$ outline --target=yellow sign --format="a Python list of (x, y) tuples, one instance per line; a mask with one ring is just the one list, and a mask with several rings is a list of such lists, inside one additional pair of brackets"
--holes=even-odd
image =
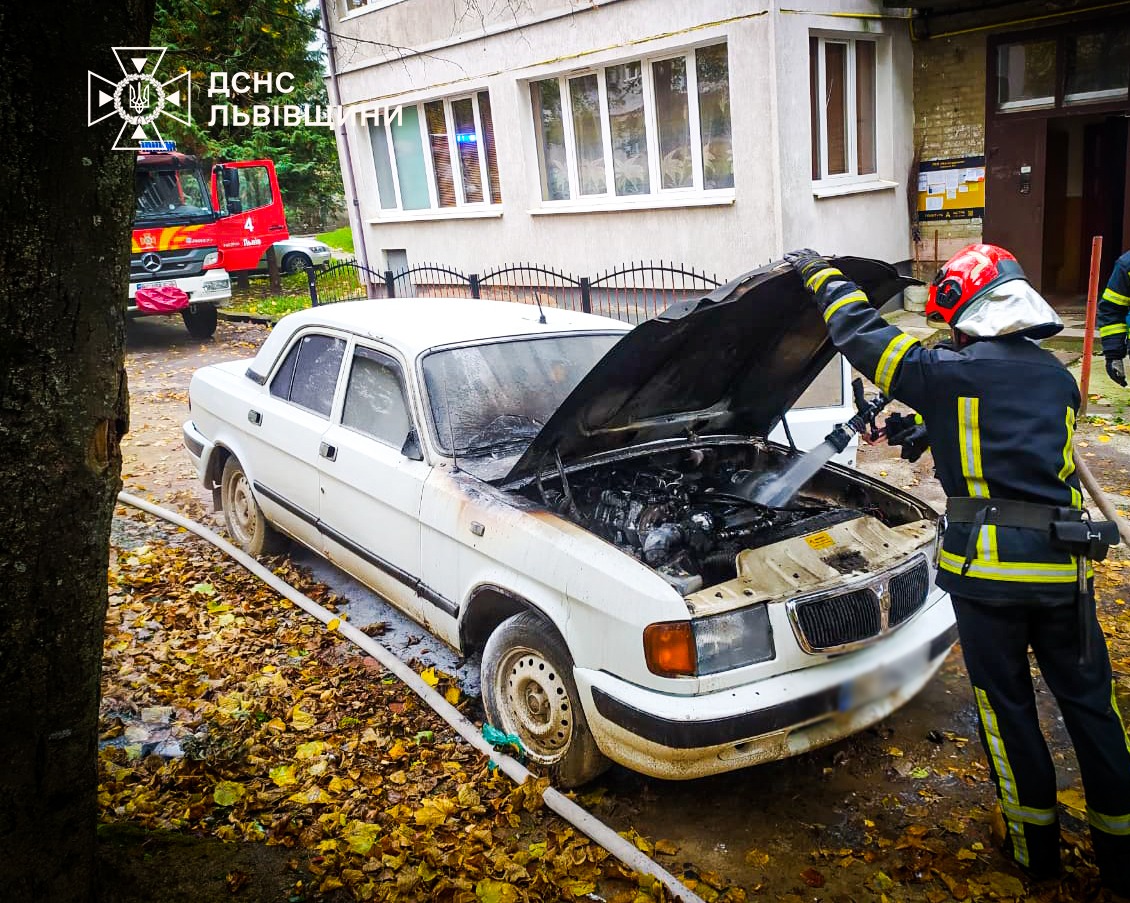
[(806, 543), (812, 548), (816, 550), (820, 550), (828, 548), (836, 544), (832, 536), (827, 531), (822, 531), (805, 536)]
[(975, 218), (984, 216), (985, 196), (985, 161), (983, 156), (967, 156), (923, 161), (918, 165), (917, 208), (919, 222)]

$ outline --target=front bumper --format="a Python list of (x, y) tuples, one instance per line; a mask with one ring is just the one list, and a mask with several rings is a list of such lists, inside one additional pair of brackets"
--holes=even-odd
[(214, 488), (206, 478), (213, 445), (196, 427), (192, 420), (186, 420), (182, 427), (182, 435), (184, 447), (197, 471), (199, 477), (208, 489)]
[(589, 725), (603, 753), (626, 767), (657, 777), (672, 779), (695, 778), (795, 755), (840, 740), (884, 718), (913, 697), (939, 668), (957, 637), (952, 607), (947, 594), (936, 590), (930, 605), (898, 632), (864, 650), (797, 671), (715, 693), (685, 697), (672, 696), (627, 683), (604, 672), (576, 668), (574, 674)]
[(194, 276), (185, 276), (163, 280), (159, 279), (146, 282), (130, 282), (129, 287), (127, 313), (136, 316), (144, 315), (137, 307), (135, 301), (136, 292), (139, 287), (169, 285), (178, 287), (188, 295), (190, 305), (199, 305), (206, 304), (218, 307), (228, 306), (231, 298), (231, 282), (229, 274), (225, 269), (220, 268), (206, 271)]

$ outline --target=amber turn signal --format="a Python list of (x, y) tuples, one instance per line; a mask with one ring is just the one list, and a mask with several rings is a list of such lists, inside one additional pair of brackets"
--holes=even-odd
[(656, 675), (667, 677), (692, 676), (696, 673), (696, 651), (695, 642), (690, 621), (658, 622), (647, 626), (643, 633), (645, 658), (649, 670)]

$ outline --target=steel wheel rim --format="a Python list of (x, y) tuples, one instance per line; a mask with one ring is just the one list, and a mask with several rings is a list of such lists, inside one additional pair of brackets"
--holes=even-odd
[(505, 733), (517, 733), (532, 760), (544, 764), (554, 763), (565, 755), (573, 736), (573, 712), (562, 677), (557, 670), (540, 652), (528, 647), (515, 647), (507, 652), (496, 674), (495, 694), (501, 703), (500, 719)]
[(254, 535), (257, 517), (256, 504), (248, 481), (244, 473), (240, 472), (235, 475), (231, 481), (227, 509), (231, 514), (229, 524), (238, 541), (248, 544)]

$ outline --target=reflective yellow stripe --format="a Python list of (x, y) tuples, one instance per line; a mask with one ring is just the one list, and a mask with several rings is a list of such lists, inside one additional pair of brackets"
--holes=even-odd
[(1124, 322), (1100, 327), (1100, 337), (1107, 337), (1113, 335), (1120, 335), (1128, 333), (1128, 325)]
[(968, 493), (972, 497), (985, 498), (989, 497), (989, 490), (983, 476), (979, 427), (979, 397), (958, 397), (958, 425), (962, 472), (966, 480)]
[[(1007, 582), (1034, 583), (1073, 583), (1077, 578), (1076, 563), (1005, 562), (978, 557), (972, 560), (966, 576)], [(961, 574), (965, 561), (965, 557), (942, 550), (939, 557), (939, 568), (952, 573)], [(1093, 569), (1088, 566), (1088, 577), (1093, 573)]]
[(916, 338), (901, 332), (890, 341), (880, 358), (875, 374), (874, 383), (885, 393), (889, 393), (891, 383), (899, 365), (906, 354), (914, 345), (918, 343)]
[(849, 294), (831, 304), (825, 310), (823, 315), (826, 322), (830, 322), (830, 318), (836, 311), (850, 303), (857, 302), (867, 302), (866, 295), (860, 291), (849, 293)]
[(1023, 820), (1014, 817), (1010, 811), (1020, 806), (1017, 786), (1008, 758), (995, 713), (984, 690), (974, 686), (974, 691), (989, 753), (993, 762), (998, 782), (998, 792), (1002, 805), (1002, 810), (1008, 824), (1015, 859), (1023, 865), (1027, 865), (1029, 860)]
[(806, 287), (813, 292), (818, 292), (828, 278), (835, 276), (843, 276), (842, 272), (835, 268), (828, 267), (820, 270), (811, 276), (805, 283)]
[[(1067, 478), (1075, 472), (1075, 465), (1073, 457), (1073, 438), (1075, 426), (1075, 412), (1069, 405), (1066, 410), (1065, 422), (1066, 430), (1066, 439), (1063, 451), (1063, 465), (1058, 474), (1058, 478), (1066, 484)], [(1078, 489), (1069, 486), (1073, 507), (1082, 508), (1082, 498), (1081, 493)]]
[(1130, 306), (1130, 297), (1119, 293), (1108, 287), (1103, 291), (1102, 299), (1121, 306)]
[(1089, 825), (1105, 833), (1121, 836), (1130, 835), (1130, 814), (1119, 816), (1113, 816), (1102, 814), (1087, 806), (1087, 814)]
[(999, 561), (997, 541), (997, 529), (996, 525), (986, 525), (981, 528), (977, 549), (980, 557), (991, 562), (995, 562)]
[(1002, 801), (1001, 805), (1002, 811), (1008, 819), (1036, 825), (1050, 825), (1055, 824), (1057, 814), (1055, 808), (1045, 809), (1023, 806)]

